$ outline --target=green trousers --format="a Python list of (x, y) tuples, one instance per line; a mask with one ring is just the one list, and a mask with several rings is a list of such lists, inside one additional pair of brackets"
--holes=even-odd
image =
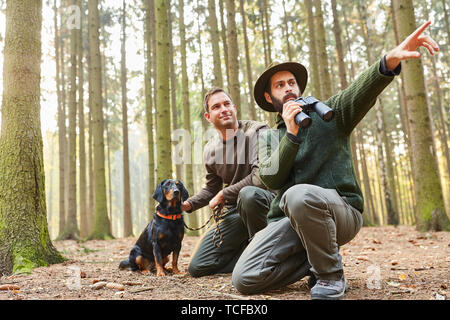
[[(189, 274), (194, 277), (198, 277), (221, 273), (231, 273), (235, 265), (241, 254), (254, 234), (266, 227), (267, 223), (267, 213), (269, 210), (271, 202), (275, 195), (270, 191), (251, 186), (248, 186), (241, 189), (238, 197), (237, 206), (229, 210), (228, 214), (219, 223), (220, 230), (222, 235), (222, 243), (220, 247), (214, 246), (214, 234), (216, 225), (214, 225), (203, 235), (194, 250), (188, 269)], [(216, 234), (216, 242), (219, 243), (219, 234)]]

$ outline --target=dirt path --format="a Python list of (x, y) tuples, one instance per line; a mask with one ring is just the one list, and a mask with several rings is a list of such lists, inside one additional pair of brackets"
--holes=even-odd
[[(174, 300), (191, 299), (270, 299), (297, 300), (309, 299), (309, 290), (304, 279), (282, 289), (268, 292), (262, 295), (244, 296), (231, 286), (231, 274), (224, 274), (194, 279), (187, 274), (179, 275), (170, 274), (163, 278), (150, 274), (144, 275), (127, 271), (118, 271), (118, 263), (127, 256), (136, 239), (129, 238), (106, 241), (90, 241), (78, 243), (74, 241), (55, 241), (55, 245), (68, 260), (64, 263), (35, 269), (30, 275), (17, 275), (0, 278), (0, 286), (7, 284), (17, 286), (16, 290), (0, 291), (0, 300), (17, 299), (105, 299), (109, 300), (160, 299)], [(450, 298), (450, 233), (444, 232), (418, 233), (413, 227), (402, 226), (397, 228), (391, 227), (377, 227), (363, 228), (355, 239), (341, 248), (346, 276), (349, 282), (349, 290), (346, 295), (345, 299), (424, 299), (437, 300)], [(180, 257), (181, 270), (186, 271), (192, 250), (199, 237), (185, 237)], [(95, 290), (92, 283), (102, 281), (123, 285), (123, 290), (104, 287)]]

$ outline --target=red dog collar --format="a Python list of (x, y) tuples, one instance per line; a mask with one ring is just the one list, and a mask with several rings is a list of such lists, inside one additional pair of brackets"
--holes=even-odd
[(156, 211), (157, 215), (161, 217), (162, 218), (169, 220), (177, 220), (182, 218), (182, 214), (180, 213), (181, 214), (171, 215), (165, 215), (161, 213), (158, 211)]

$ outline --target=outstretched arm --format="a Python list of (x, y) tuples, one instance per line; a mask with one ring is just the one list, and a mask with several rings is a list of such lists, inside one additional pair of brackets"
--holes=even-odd
[(418, 58), (422, 55), (416, 50), (422, 46), (427, 48), (430, 54), (432, 55), (440, 50), (436, 42), (429, 36), (422, 34), (427, 27), (431, 24), (431, 21), (427, 21), (406, 38), (406, 39), (395, 48), (390, 51), (386, 56), (386, 65), (388, 69), (393, 70), (398, 66), (401, 61), (406, 60), (412, 58)]

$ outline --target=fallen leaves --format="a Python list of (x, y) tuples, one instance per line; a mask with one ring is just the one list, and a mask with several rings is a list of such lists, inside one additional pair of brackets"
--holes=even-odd
[(106, 288), (111, 289), (117, 290), (120, 291), (124, 291), (125, 289), (124, 285), (122, 284), (120, 284), (111, 282), (106, 284)]
[(16, 291), (20, 290), (20, 287), (16, 285), (12, 284), (3, 284), (5, 285), (0, 285), (0, 291)]
[(398, 277), (399, 280), (404, 281), (406, 280), (407, 276), (405, 274), (401, 273)]

